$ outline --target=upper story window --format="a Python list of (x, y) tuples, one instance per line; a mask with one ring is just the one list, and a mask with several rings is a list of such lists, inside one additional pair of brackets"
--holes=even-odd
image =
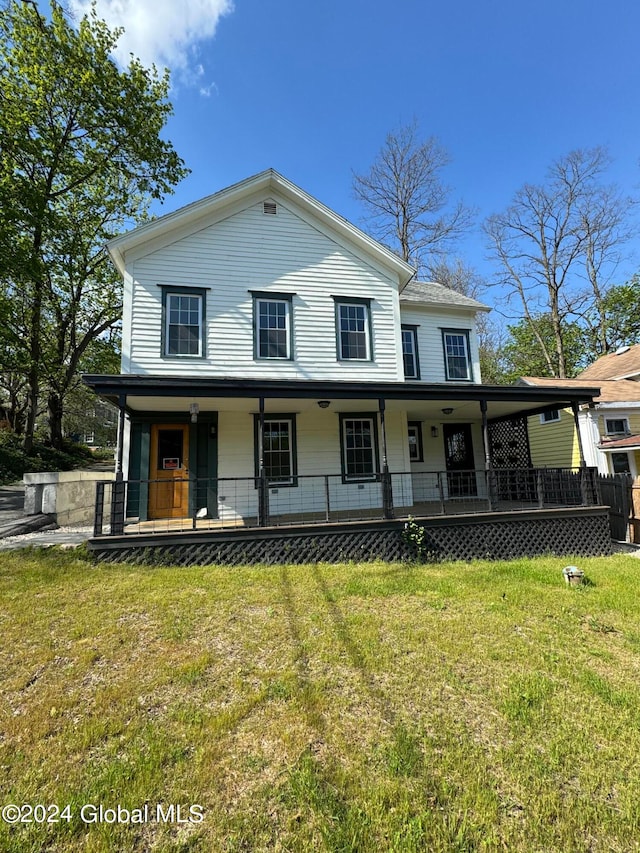
[(204, 336), (205, 320), (205, 300), (206, 290), (199, 288), (185, 288), (173, 289), (162, 285), (163, 297), (163, 328), (162, 355), (170, 357), (191, 357), (200, 358), (205, 356)]
[(417, 327), (403, 324), (401, 328), (402, 348), (403, 355), (404, 375), (405, 379), (420, 379), (420, 375), (417, 340)]
[(292, 330), (292, 294), (260, 294), (254, 292), (254, 319), (255, 357), (259, 359), (274, 359), (289, 360), (293, 359), (292, 348), (293, 335)]
[(446, 380), (456, 381), (472, 381), (472, 376), (469, 339), (469, 332), (466, 330), (442, 329)]
[(606, 418), (605, 423), (606, 435), (628, 434), (630, 432), (627, 418), (618, 418), (614, 419)]
[(556, 409), (549, 411), (543, 412), (540, 416), (540, 422), (543, 424), (561, 421), (560, 411)]
[(334, 297), (336, 305), (336, 319), (337, 353), (339, 360), (353, 360), (368, 361), (372, 360), (370, 299), (354, 299)]

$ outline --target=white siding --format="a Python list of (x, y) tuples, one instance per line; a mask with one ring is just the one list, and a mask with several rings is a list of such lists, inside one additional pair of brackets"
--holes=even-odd
[(473, 312), (456, 311), (438, 307), (421, 308), (402, 302), (400, 306), (402, 324), (418, 326), (417, 334), (421, 381), (433, 383), (446, 381), (442, 333), (442, 328), (468, 330), (474, 383), (481, 383), (478, 340), (475, 330), (475, 317)]
[[(269, 378), (397, 381), (403, 378), (399, 343), (397, 282), (312, 226), (278, 199), (278, 215), (264, 215), (261, 201), (221, 221), (128, 264), (133, 279), (131, 307), (131, 340), (122, 342), (127, 357), (123, 362), (124, 371), (143, 374)], [(206, 314), (206, 359), (161, 358), (162, 291), (159, 285), (207, 287)], [(253, 347), (253, 305), (250, 290), (293, 293), (294, 361), (255, 361)], [(372, 362), (337, 361), (334, 296), (371, 298), (374, 358)]]
[[(315, 511), (322, 514), (326, 506), (325, 474), (330, 476), (328, 481), (330, 509), (335, 511), (349, 509), (369, 509), (381, 506), (381, 483), (343, 483), (341, 474), (340, 421), (336, 412), (319, 411), (298, 414), (296, 428), (297, 440), (298, 485), (294, 487), (280, 487), (270, 490), (270, 510), (273, 515)], [(218, 432), (219, 514), (225, 521), (257, 515), (257, 492), (254, 485), (254, 416), (249, 413), (219, 412)], [(395, 506), (412, 505), (411, 479), (409, 471), (405, 413), (393, 412), (386, 415), (388, 463), (392, 471), (407, 472), (406, 477), (394, 476), (393, 481)], [(237, 478), (248, 478), (238, 483)], [(380, 445), (382, 440), (379, 429)]]

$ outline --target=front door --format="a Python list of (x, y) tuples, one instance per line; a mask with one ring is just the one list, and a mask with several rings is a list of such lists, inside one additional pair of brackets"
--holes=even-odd
[(152, 519), (185, 517), (189, 515), (189, 483), (188, 479), (189, 441), (189, 426), (185, 424), (155, 424), (151, 426), (150, 449), (150, 473), (148, 518)]
[(470, 424), (444, 424), (443, 431), (449, 497), (477, 496), (477, 486)]

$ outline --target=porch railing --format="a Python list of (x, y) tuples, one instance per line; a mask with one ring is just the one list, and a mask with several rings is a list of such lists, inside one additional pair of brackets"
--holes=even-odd
[(265, 477), (152, 480), (122, 480), (97, 484), (94, 536), (194, 530), (227, 530), (232, 528), (344, 522), (371, 519), (421, 517), (451, 514), (497, 512), (600, 504), (596, 469), (589, 468), (533, 468), (513, 469), (376, 473), (367, 479), (351, 480), (341, 475), (297, 475), (289, 480), (276, 482)]

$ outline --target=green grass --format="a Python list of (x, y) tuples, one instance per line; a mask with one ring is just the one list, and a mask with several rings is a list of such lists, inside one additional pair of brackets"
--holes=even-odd
[[(640, 851), (640, 562), (627, 556), (585, 560), (549, 559), (415, 566), (389, 564), (177, 568), (93, 565), (78, 554), (53, 550), (0, 553), (0, 803), (70, 804), (71, 820), (49, 825), (0, 826), (0, 849), (9, 853), (32, 851), (362, 851)], [(78, 814), (83, 803), (132, 809), (180, 804), (183, 819), (196, 804), (203, 809), (203, 822), (84, 824)], [(561, 568), (572, 561), (583, 567), (591, 583), (579, 589), (565, 586)]]

